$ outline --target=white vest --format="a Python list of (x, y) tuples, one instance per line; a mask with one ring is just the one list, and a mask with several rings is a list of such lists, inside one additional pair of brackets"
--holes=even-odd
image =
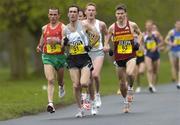
[(91, 51), (96, 51), (104, 49), (103, 48), (102, 38), (102, 34), (100, 30), (100, 21), (96, 19), (95, 23), (95, 27), (100, 37), (98, 43), (99, 41), (99, 46), (95, 47), (92, 48)]

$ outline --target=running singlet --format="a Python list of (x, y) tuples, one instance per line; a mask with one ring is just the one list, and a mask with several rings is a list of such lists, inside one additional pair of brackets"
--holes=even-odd
[(114, 34), (113, 38), (114, 46), (114, 55), (115, 61), (128, 59), (131, 58), (135, 57), (136, 55), (135, 51), (133, 50), (134, 46), (134, 37), (132, 33), (131, 32), (129, 24), (129, 21), (127, 21), (127, 25), (123, 28), (119, 28), (117, 24), (118, 23), (115, 23)]
[(177, 32), (174, 28), (173, 30), (173, 34), (170, 38), (170, 41), (175, 43), (176, 46), (171, 47), (171, 51), (175, 52), (180, 51), (180, 32)]
[(67, 37), (69, 40), (69, 44), (70, 46), (69, 51), (70, 55), (76, 55), (83, 54), (87, 53), (84, 48), (84, 46), (88, 45), (87, 37), (86, 36), (84, 31), (83, 30), (82, 25), (79, 21), (77, 24), (77, 28), (76, 31), (72, 32), (67, 28), (65, 30), (66, 35), (67, 33)]
[(50, 26), (50, 24), (47, 24), (47, 26), (43, 34), (44, 44), (43, 48), (43, 52), (47, 54), (64, 54), (64, 50), (63, 52), (61, 45), (62, 35), (62, 25), (60, 22), (59, 25), (58, 23), (54, 29), (53, 30)]
[(103, 48), (102, 39), (102, 35), (100, 29), (100, 21), (96, 19), (95, 22), (95, 26), (94, 24), (96, 31), (97, 29), (97, 31), (99, 35), (99, 40), (96, 42), (97, 41), (93, 41), (93, 39), (92, 39), (90, 34), (88, 34), (89, 40), (91, 45), (95, 42), (97, 43), (93, 46), (94, 47), (90, 50), (93, 51), (102, 50)]
[(155, 48), (156, 48), (156, 47), (159, 42), (159, 41), (153, 33), (151, 36), (148, 36), (148, 34), (145, 34), (144, 37), (145, 47), (147, 51), (149, 51)]
[[(145, 34), (144, 36), (144, 40), (145, 44), (146, 54), (145, 55), (150, 58), (153, 60), (151, 61), (155, 61), (159, 59), (160, 57), (159, 51), (160, 50), (156, 49), (158, 44), (159, 44), (160, 40), (155, 36), (156, 35), (152, 33), (151, 35)], [(152, 51), (150, 50), (155, 49), (155, 51)]]
[[(84, 54), (85, 52), (84, 45), (82, 40), (79, 34), (77, 33), (79, 32), (72, 32), (69, 37), (69, 39), (71, 42), (70, 43), (70, 47), (69, 52), (71, 55), (75, 55)], [(72, 42), (71, 40), (72, 38)]]

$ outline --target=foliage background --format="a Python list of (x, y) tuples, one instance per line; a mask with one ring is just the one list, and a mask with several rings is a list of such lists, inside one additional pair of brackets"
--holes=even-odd
[(41, 33), (41, 27), (47, 23), (48, 23), (47, 12), (48, 14), (48, 7), (55, 6), (59, 8), (61, 12), (61, 21), (67, 24), (68, 22), (67, 14), (68, 6), (74, 3), (78, 5), (82, 8), (85, 8), (85, 5), (89, 2), (93, 2), (97, 4), (97, 18), (106, 22), (108, 26), (115, 21), (114, 13), (114, 9), (117, 4), (121, 3), (125, 3), (128, 9), (128, 13), (130, 20), (134, 21), (138, 24), (142, 31), (144, 30), (144, 22), (148, 19), (152, 19), (158, 25), (159, 29), (163, 35), (166, 35), (169, 29), (173, 27), (175, 21), (180, 18), (179, 11), (180, 13), (180, 0), (126, 0), (115, 0), (111, 1), (107, 0), (1, 0), (0, 3), (0, 50), (0, 55), (1, 59), (0, 63), (0, 67), (8, 67), (10, 71), (9, 78), (16, 79), (20, 79), (24, 78), (31, 73), (38, 75), (41, 74), (42, 67), (40, 55), (35, 52), (36, 47)]

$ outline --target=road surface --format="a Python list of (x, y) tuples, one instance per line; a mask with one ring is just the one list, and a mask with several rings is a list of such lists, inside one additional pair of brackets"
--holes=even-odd
[(149, 93), (147, 89), (144, 89), (142, 93), (138, 94), (135, 94), (134, 101), (132, 105), (132, 110), (131, 112), (126, 114), (122, 112), (123, 104), (123, 100), (121, 96), (115, 95), (107, 96), (102, 98), (102, 106), (99, 110), (99, 114), (95, 116), (91, 116), (89, 112), (86, 112), (87, 116), (82, 118), (75, 118), (75, 114), (77, 110), (76, 106), (75, 104), (67, 107), (56, 110), (56, 113), (52, 114), (46, 113), (48, 112), (41, 113), (37, 115), (21, 117), (21, 118), (4, 121), (0, 121), (0, 125), (180, 125), (180, 90), (176, 90), (175, 85), (169, 84), (171, 85), (158, 86), (157, 89), (157, 93), (151, 94)]

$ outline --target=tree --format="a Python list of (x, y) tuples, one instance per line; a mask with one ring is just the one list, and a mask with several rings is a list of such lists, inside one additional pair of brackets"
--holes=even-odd
[[(6, 40), (6, 43), (0, 44), (1, 45), (7, 44), (4, 48), (8, 51), (10, 59), (10, 63), (11, 75), (12, 78), (22, 78), (26, 76), (27, 72), (27, 68), (28, 62), (32, 62), (34, 64), (33, 67), (35, 73), (39, 75), (42, 70), (42, 64), (40, 54), (37, 54), (35, 50), (41, 33), (41, 27), (47, 23), (48, 23), (47, 12), (48, 14), (48, 8), (52, 6), (60, 7), (60, 12), (62, 16), (61, 18), (66, 25), (67, 19), (67, 12), (68, 6), (74, 3), (78, 4), (80, 7), (84, 8), (87, 2), (91, 2), (93, 0), (43, 0), (45, 1), (39, 0), (0, 0), (0, 30), (6, 33), (8, 40)], [(126, 4), (128, 9), (128, 13), (130, 20), (135, 21), (140, 27), (143, 31), (144, 23), (147, 19), (151, 19), (155, 21), (159, 27), (160, 31), (164, 32), (161, 34), (166, 34), (169, 29), (173, 27), (175, 20), (180, 18), (179, 14), (176, 13), (180, 11), (180, 9), (178, 6), (180, 2), (179, 0), (173, 0), (175, 1), (169, 0), (164, 1), (162, 0), (135, 0), (137, 1), (131, 0), (114, 0), (110, 2), (109, 0), (94, 0), (97, 6), (97, 12), (98, 10), (97, 18), (106, 22), (108, 26), (116, 20), (114, 14), (115, 10), (114, 9), (116, 5), (122, 2)], [(28, 32), (31, 36), (34, 39), (30, 42), (22, 37), (25, 37), (24, 32)], [(31, 60), (27, 58), (28, 54), (31, 54), (34, 58)], [(27, 53), (27, 50), (30, 50), (29, 53)]]
[(23, 36), (23, 32), (25, 25), (26, 20), (27, 22), (27, 17), (26, 13), (30, 8), (30, 6), (25, 2), (29, 2), (29, 0), (25, 1), (21, 0), (9, 0), (3, 1), (5, 0), (1, 1), (0, 2), (0, 14), (1, 30), (5, 30), (9, 32), (9, 37), (8, 46), (7, 48), (9, 53), (10, 61), (11, 78), (17, 79), (25, 77), (27, 74), (26, 50), (26, 45), (25, 41), (20, 40)]

